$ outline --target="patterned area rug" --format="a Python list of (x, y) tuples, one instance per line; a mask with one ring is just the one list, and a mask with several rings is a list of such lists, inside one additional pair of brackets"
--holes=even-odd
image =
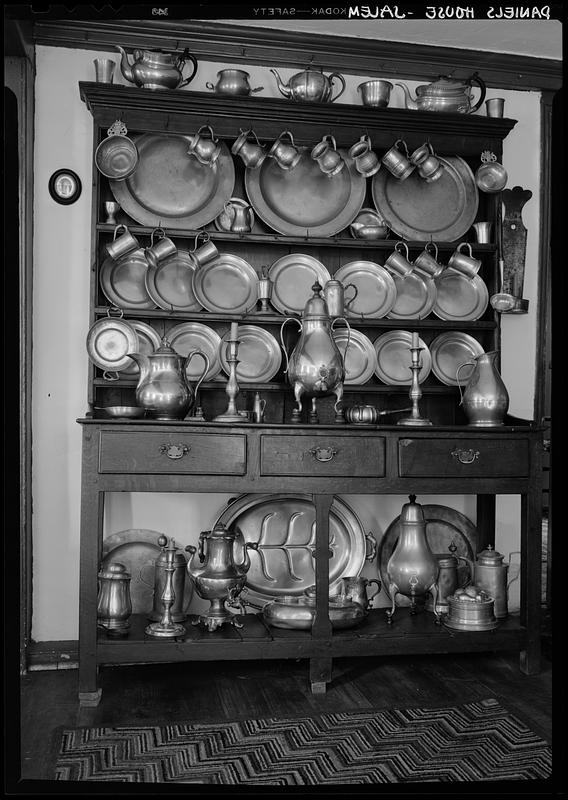
[(55, 775), (56, 780), (116, 782), (300, 786), (351, 784), (527, 780), (548, 778), (551, 773), (551, 751), (548, 744), (528, 729), (522, 722), (491, 699), (450, 708), (342, 712), (295, 719), (259, 719), (217, 724), (175, 724), (145, 727), (96, 727), (63, 731)]

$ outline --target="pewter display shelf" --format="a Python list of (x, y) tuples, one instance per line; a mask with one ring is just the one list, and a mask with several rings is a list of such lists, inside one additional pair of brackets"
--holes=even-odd
[[(254, 389), (268, 395), (267, 424), (231, 424), (191, 421), (158, 422), (151, 419), (95, 419), (92, 407), (123, 403), (120, 394), (133, 396), (136, 379), (103, 380), (102, 372), (89, 363), (87, 402), (91, 412), (80, 422), (83, 439), (79, 695), (81, 703), (95, 706), (101, 697), (96, 672), (101, 664), (261, 658), (307, 658), (312, 691), (323, 692), (332, 679), (332, 658), (350, 655), (371, 656), (518, 649), (523, 672), (538, 672), (540, 655), (541, 428), (509, 416), (502, 427), (482, 430), (452, 423), (460, 417), (458, 388), (441, 384), (432, 374), (421, 387), (426, 415), (440, 423), (428, 428), (382, 425), (331, 424), (334, 416), (318, 425), (287, 424), (294, 402), (293, 391), (279, 373), (267, 384), (241, 383), (237, 403)], [(102, 551), (105, 494), (109, 492), (266, 493), (298, 492), (312, 496), (316, 512), (315, 578), (317, 611), (311, 631), (268, 629), (258, 614), (246, 614), (243, 630), (225, 626), (211, 633), (186, 621), (187, 635), (176, 642), (150, 640), (144, 633), (144, 617), (133, 616), (130, 634), (123, 640), (110, 640), (97, 629), (97, 577)], [(389, 627), (383, 609), (375, 609), (354, 629), (332, 631), (329, 615), (329, 514), (334, 495), (400, 495), (401, 504), (410, 495), (477, 495), (476, 524), (483, 547), (495, 543), (496, 494), (520, 494), (521, 610), (489, 632), (455, 632), (435, 624), (433, 614), (426, 612), (411, 617), (406, 608), (398, 608)], [(201, 92), (174, 90), (151, 91), (135, 87), (81, 82), (78, 92), (93, 116), (93, 148), (107, 136), (107, 129), (119, 118), (131, 133), (190, 134), (207, 123), (229, 149), (241, 130), (253, 129), (261, 142), (272, 143), (284, 129), (292, 131), (297, 145), (312, 145), (332, 132), (339, 147), (347, 148), (367, 132), (378, 155), (402, 138), (411, 150), (429, 141), (437, 153), (460, 156), (474, 172), (483, 150), (491, 150), (501, 162), (504, 141), (517, 122), (475, 114), (452, 114), (335, 103), (307, 104), (263, 97), (228, 98)], [(238, 252), (258, 272), (284, 254), (308, 252), (326, 264), (332, 278), (340, 263), (352, 259), (384, 260), (399, 238), (392, 231), (386, 240), (365, 241), (351, 237), (349, 227), (328, 238), (273, 233), (257, 216), (253, 232), (241, 235), (217, 231), (212, 220), (204, 226), (221, 250)], [(352, 326), (371, 333), (401, 329), (422, 331), (428, 340), (443, 331), (464, 330), (478, 338), (486, 351), (500, 348), (500, 318), (489, 306), (479, 321), (447, 322), (430, 314), (427, 319), (347, 319)], [(98, 278), (107, 245), (115, 228), (105, 222), (104, 201), (113, 199), (110, 185), (93, 164), (90, 324), (108, 314)], [(124, 309), (123, 318), (145, 320), (161, 335), (169, 325), (187, 319), (226, 328), (231, 321), (251, 323), (276, 331), (286, 316), (274, 312), (238, 314)], [(344, 406), (363, 396), (364, 402), (406, 407), (409, 387), (381, 385), (373, 376), (369, 384), (345, 386)], [(496, 244), (472, 244), (474, 255), (482, 261), (480, 273), (490, 295), (500, 290)], [(207, 418), (226, 408), (226, 376), (202, 384), (198, 399)], [(495, 242), (501, 229), (500, 203), (494, 194), (480, 199), (476, 219), (492, 221)], [(196, 231), (166, 227), (167, 234), (192, 248)], [(133, 223), (128, 228), (147, 247), (154, 227)], [(164, 444), (186, 445), (187, 454), (175, 461), (162, 454)], [(244, 192), (244, 166), (234, 157), (236, 195)], [(480, 452), (471, 464), (464, 464), (451, 454), (464, 450)], [(317, 462), (311, 453), (319, 447), (335, 454), (327, 463)], [(456, 243), (437, 243), (445, 264)], [(427, 241), (408, 241), (412, 259)], [(473, 239), (470, 229), (460, 239)]]

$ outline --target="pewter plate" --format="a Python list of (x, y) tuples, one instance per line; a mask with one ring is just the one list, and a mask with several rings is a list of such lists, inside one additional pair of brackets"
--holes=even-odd
[[(448, 331), (437, 336), (430, 344), (430, 350), (432, 361), (432, 369), (437, 378), (447, 386), (458, 386), (458, 381), (456, 377), (456, 372), (459, 366), (484, 352), (483, 347), (475, 338), (461, 331)], [(466, 384), (474, 368), (473, 364), (470, 368), (466, 367), (460, 370), (459, 382), (462, 386)]]
[(386, 268), (374, 262), (362, 260), (350, 262), (342, 266), (336, 271), (334, 278), (342, 283), (344, 287), (351, 283), (358, 289), (356, 297), (345, 310), (345, 317), (357, 317), (375, 319), (385, 317), (395, 304), (397, 297), (396, 285), (393, 278)]
[[(246, 494), (240, 496), (223, 510), (216, 521), (241, 530), (246, 541), (259, 543), (258, 551), (249, 550), (251, 565), (247, 575), (247, 599), (262, 603), (287, 595), (298, 596), (315, 583), (315, 562), (312, 552), (316, 545), (315, 507), (309, 494)], [(337, 587), (342, 576), (358, 576), (365, 564), (367, 545), (364, 530), (355, 512), (340, 498), (334, 497), (330, 512), (330, 549), (333, 553), (329, 562), (330, 594), (333, 587)]]
[(345, 150), (338, 149), (347, 164), (336, 176), (330, 178), (322, 172), (317, 162), (310, 157), (311, 147), (298, 147), (301, 157), (296, 167), (290, 170), (284, 170), (272, 159), (266, 158), (259, 169), (247, 168), (245, 174), (245, 188), (250, 202), (260, 218), (278, 233), (295, 236), (332, 236), (347, 227), (355, 218), (363, 204), (366, 188), (365, 178), (356, 171), (353, 161)]
[(209, 311), (217, 313), (243, 313), (251, 310), (255, 307), (258, 297), (258, 275), (252, 266), (246, 261), (238, 256), (227, 253), (223, 253), (213, 260), (201, 266), (194, 272), (193, 281), (193, 292), (198, 302)]
[[(478, 530), (468, 517), (453, 508), (442, 505), (432, 504), (426, 504), (422, 506), (425, 519), (426, 538), (433, 553), (437, 556), (442, 555), (448, 556), (452, 553), (448, 548), (453, 543), (456, 547), (455, 556), (463, 556), (473, 561), (478, 550)], [(387, 569), (388, 561), (396, 546), (401, 532), (400, 519), (400, 514), (388, 527), (380, 542), (377, 560), (383, 587), (387, 593), (388, 581)], [(463, 562), (459, 562), (458, 571), (458, 586), (464, 586), (469, 576), (469, 567)], [(399, 594), (396, 601), (398, 606), (410, 605), (409, 599)]]
[(125, 180), (109, 180), (111, 191), (123, 210), (136, 221), (144, 225), (194, 230), (213, 221), (222, 210), (233, 193), (235, 176), (233, 160), (225, 143), (220, 141), (221, 153), (213, 166), (202, 165), (193, 155), (187, 155), (190, 137), (178, 135), (148, 134), (131, 137), (139, 151), (139, 161), (135, 172)]
[(109, 317), (105, 317), (95, 322), (88, 331), (86, 343), (87, 350), (90, 360), (98, 367), (104, 370), (121, 371), (128, 367), (132, 364), (132, 360), (127, 354), (131, 352), (138, 352), (139, 346), (138, 336), (133, 326), (121, 319)]
[[(147, 323), (135, 320), (129, 320), (129, 324), (134, 328), (138, 336), (139, 344), (137, 352), (144, 354), (150, 354), (161, 345), (161, 340), (159, 335), (153, 327)], [(121, 371), (123, 376), (126, 377), (131, 375), (134, 376), (139, 374), (139, 366), (134, 360), (130, 359), (131, 364)]]
[(488, 290), (486, 284), (480, 276), (476, 275), (471, 279), (448, 267), (440, 277), (435, 280), (437, 296), (433, 309), (434, 314), (441, 319), (449, 321), (473, 321), (479, 319), (486, 310), (489, 300)]
[(416, 169), (409, 177), (402, 181), (393, 176), (387, 169), (382, 169), (372, 177), (372, 197), (379, 214), (386, 220), (389, 227), (401, 238), (444, 242), (457, 240), (468, 231), (476, 217), (479, 201), (478, 191), (472, 171), (466, 162), (458, 156), (438, 157), (445, 167), (440, 180), (428, 183), (421, 178)]
[[(377, 358), (376, 367), (376, 374), (379, 379), (388, 385), (410, 386), (412, 373), (410, 368), (411, 360), (410, 348), (412, 341), (412, 333), (404, 330), (396, 330), (387, 332), (378, 337), (373, 343)], [(419, 337), (419, 346), (423, 348), (420, 354), (422, 365), (419, 375), (420, 384), (429, 376), (431, 369), (431, 359), (430, 352), (424, 341)]]
[(351, 328), (350, 333), (345, 329), (334, 331), (333, 337), (344, 360), (345, 372), (344, 385), (360, 385), (366, 383), (374, 375), (376, 367), (376, 353), (372, 343), (368, 337), (357, 329)]
[[(271, 380), (276, 374), (281, 366), (282, 354), (279, 343), (270, 332), (258, 326), (252, 325), (239, 325), (238, 332), (239, 345), (236, 375), (238, 381), (247, 382), (265, 382)], [(230, 374), (230, 368), (226, 355), (226, 343), (230, 335), (230, 330), (221, 338), (220, 357), (222, 367), (226, 374)]]
[(158, 307), (165, 310), (194, 311), (200, 311), (201, 307), (193, 292), (193, 277), (197, 264), (186, 250), (178, 250), (178, 252), (155, 266), (149, 265), (147, 270), (145, 282), (147, 293)]
[[(205, 353), (209, 359), (210, 365), (203, 380), (210, 381), (216, 378), (221, 370), (220, 352), (221, 344), (221, 339), (218, 333), (210, 327), (200, 322), (184, 322), (173, 327), (168, 331), (167, 338), (171, 346), (179, 355), (186, 357), (193, 350), (199, 350)], [(191, 359), (186, 371), (186, 375), (191, 382), (198, 381), (203, 371), (205, 363), (202, 357), (196, 355)]]
[(323, 290), (325, 283), (331, 279), (330, 273), (322, 263), (310, 255), (299, 253), (291, 253), (280, 258), (271, 265), (268, 273), (273, 285), (272, 290), (271, 302), (276, 309), (283, 314), (301, 314), (304, 310), (306, 302), (313, 294), (312, 287), (316, 281), (320, 284)]
[(106, 298), (114, 305), (119, 308), (141, 310), (153, 309), (157, 306), (146, 290), (146, 275), (148, 268), (148, 263), (144, 255), (144, 251), (140, 248), (116, 261), (109, 256), (102, 264), (99, 277), (102, 290)]
[[(103, 540), (101, 568), (105, 568), (112, 562), (123, 563), (131, 576), (130, 591), (132, 607), (132, 613), (148, 614), (152, 611), (155, 562), (161, 551), (158, 541), (159, 536), (164, 535), (157, 531), (146, 529), (127, 529), (111, 535)], [(183, 611), (187, 611), (193, 592), (193, 583), (187, 574), (184, 585), (184, 596)], [(187, 558), (181, 548), (180, 552)]]
[(413, 319), (422, 319), (428, 316), (432, 310), (436, 301), (437, 294), (436, 283), (429, 277), (414, 272), (405, 277), (393, 276), (397, 294), (396, 301), (391, 309), (387, 314), (387, 318), (400, 320)]

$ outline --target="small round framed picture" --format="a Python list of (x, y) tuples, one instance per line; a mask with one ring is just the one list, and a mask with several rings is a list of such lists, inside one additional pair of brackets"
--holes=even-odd
[(53, 173), (49, 181), (48, 188), (51, 196), (56, 202), (65, 205), (73, 204), (80, 196), (82, 189), (81, 181), (78, 175), (72, 170), (63, 168), (58, 170)]

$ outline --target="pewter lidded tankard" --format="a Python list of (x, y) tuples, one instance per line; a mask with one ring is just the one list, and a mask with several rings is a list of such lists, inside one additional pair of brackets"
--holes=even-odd
[[(312, 408), (311, 421), (317, 421), (315, 405), (317, 398), (332, 395), (336, 396), (335, 409), (336, 415), (341, 415), (339, 405), (342, 399), (345, 374), (344, 359), (333, 337), (334, 324), (339, 320), (343, 321), (347, 327), (350, 335), (350, 325), (343, 317), (338, 317), (331, 321), (326, 302), (322, 295), (322, 286), (317, 282), (312, 286), (313, 294), (306, 303), (301, 323), (297, 318), (286, 318), (281, 326), (280, 337), (287, 363), (286, 370), (289, 383), (293, 386), (297, 407), (293, 412), (292, 422), (299, 423), (302, 406), (301, 398), (304, 394), (312, 398)], [(289, 358), (283, 339), (283, 333), (286, 323), (292, 320), (300, 324), (300, 337)], [(348, 338), (346, 353), (349, 346)]]

